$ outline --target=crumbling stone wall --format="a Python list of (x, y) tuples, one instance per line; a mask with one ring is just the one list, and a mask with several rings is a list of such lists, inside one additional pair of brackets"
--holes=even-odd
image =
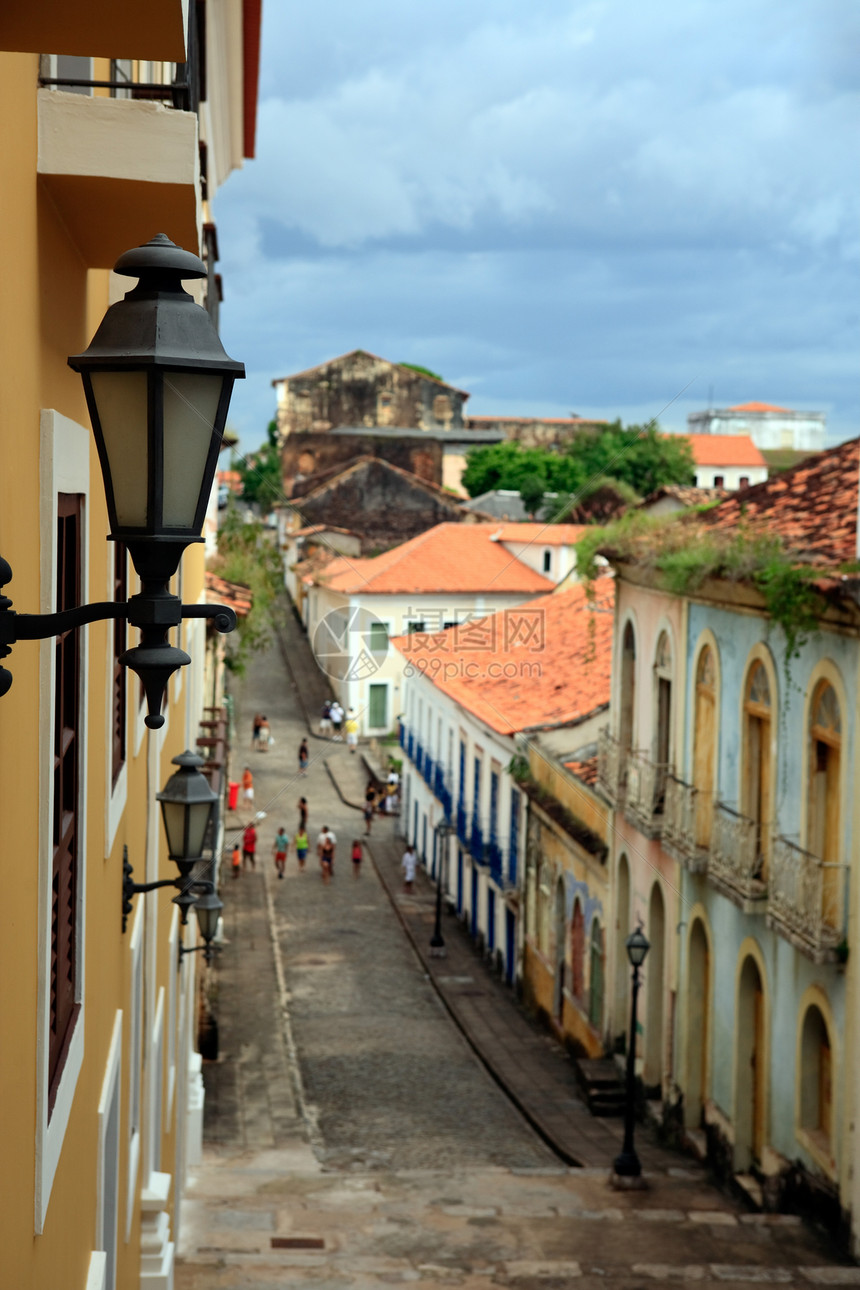
[(302, 495), (335, 471), (344, 470), (362, 456), (380, 458), (431, 483), (442, 485), (443, 445), (436, 439), (396, 438), (355, 435), (332, 435), (325, 432), (291, 434), (283, 444), (281, 456), (286, 496)]

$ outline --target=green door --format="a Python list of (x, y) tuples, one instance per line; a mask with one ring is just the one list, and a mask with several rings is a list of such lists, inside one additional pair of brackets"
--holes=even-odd
[(384, 684), (369, 684), (369, 715), (368, 724), (371, 729), (388, 729), (387, 698), (388, 687)]

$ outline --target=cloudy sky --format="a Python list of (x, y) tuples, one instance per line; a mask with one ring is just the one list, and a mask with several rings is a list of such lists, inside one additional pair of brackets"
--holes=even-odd
[(231, 177), (215, 201), (226, 296), (221, 323), (226, 348), (247, 364), (248, 380), (237, 386), (231, 418), (246, 450), (261, 442), (275, 403), (270, 381), (355, 348), (428, 366), (471, 394), (468, 409), (477, 413), (614, 416), (684, 429), (687, 411), (759, 399), (798, 409), (825, 410), (833, 443), (860, 432), (860, 10), (848, 0), (509, 0), (336, 0), (265, 0), (257, 158)]

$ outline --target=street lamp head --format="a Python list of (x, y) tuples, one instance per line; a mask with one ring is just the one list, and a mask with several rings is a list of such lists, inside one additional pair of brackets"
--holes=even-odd
[(115, 265), (116, 273), (140, 279), (124, 298), (109, 308), (87, 350), (68, 359), (69, 365), (81, 374), (102, 468), (112, 540), (124, 541), (142, 579), (171, 577), (187, 544), (200, 541), (234, 380), (245, 376), (244, 365), (227, 357), (208, 314), (182, 287), (182, 280), (207, 276), (202, 260), (159, 234), (147, 244), (124, 253)]
[(199, 929), (205, 943), (208, 948), (217, 933), (218, 925), (223, 907), (223, 903), (216, 894), (213, 884), (209, 883), (205, 892), (196, 899), (193, 908), (197, 918)]
[(194, 863), (202, 857), (206, 832), (217, 795), (199, 769), (204, 764), (203, 759), (191, 751), (187, 751), (172, 759), (172, 764), (180, 767), (169, 779), (164, 789), (155, 796), (161, 806), (170, 859), (177, 863), (182, 873), (189, 876)]
[(650, 944), (644, 934), (640, 925), (626, 940), (626, 948), (631, 967), (640, 968), (650, 948)]

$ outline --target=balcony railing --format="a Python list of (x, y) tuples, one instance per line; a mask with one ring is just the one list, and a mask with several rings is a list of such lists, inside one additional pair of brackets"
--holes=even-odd
[(468, 815), (465, 803), (461, 801), (457, 806), (457, 817), (456, 821), (457, 835), (459, 840), (464, 847), (468, 847), (469, 843), (468, 828)]
[(654, 762), (643, 752), (635, 752), (628, 757), (626, 771), (626, 788), (624, 802), (624, 811), (628, 818), (645, 834), (652, 837), (658, 836), (662, 830), (665, 800), (666, 782), (670, 769), (667, 764)]
[(518, 879), (518, 853), (517, 838), (513, 831), (510, 836), (508, 855), (508, 884), (512, 887), (516, 887)]
[(428, 786), (432, 792), (433, 784), (434, 763), (429, 751), (425, 751), (424, 764), (422, 774)]
[(839, 909), (840, 905), (839, 892), (842, 864), (827, 863), (783, 837), (776, 837), (773, 842), (768, 879), (767, 922), (816, 962), (822, 962), (834, 957), (834, 951), (843, 939)]
[(607, 726), (598, 734), (598, 786), (606, 798), (614, 804), (619, 802), (623, 793), (623, 779), (624, 759), (619, 741), (611, 734)]
[(704, 795), (695, 787), (670, 774), (666, 778), (662, 833), (661, 837), (664, 848), (691, 872), (705, 872), (708, 864), (708, 848), (697, 841), (702, 836), (703, 824), (702, 815), (706, 805)]
[(406, 738), (406, 751), (409, 758), (414, 761), (414, 734), (412, 730), (408, 730)]
[(423, 766), (424, 751), (423, 746), (419, 739), (416, 736), (415, 747), (414, 763), (419, 774), (422, 774)]
[(482, 864), (486, 861), (483, 831), (477, 818), (473, 817), (471, 827), (469, 849), (473, 859), (478, 863)]
[(406, 743), (406, 729), (405, 725), (402, 721), (399, 725), (398, 737), (400, 746), (405, 749)]
[(500, 886), (503, 884), (503, 855), (501, 847), (495, 839), (491, 838), (486, 846), (486, 854), (491, 878)]
[(740, 814), (720, 801), (715, 806), (708, 876), (714, 884), (737, 903), (753, 912), (767, 894), (767, 884), (765, 872), (766, 826)]

